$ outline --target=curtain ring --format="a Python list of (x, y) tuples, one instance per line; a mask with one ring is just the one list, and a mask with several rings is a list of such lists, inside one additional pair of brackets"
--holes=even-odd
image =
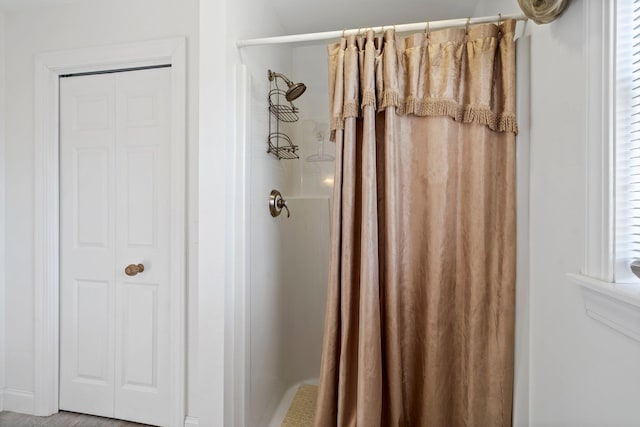
[(343, 28), (342, 33), (342, 38), (345, 38), (345, 34), (346, 28)]
[(467, 19), (465, 27), (465, 34), (468, 35), (469, 33), (469, 29), (471, 18), (469, 17), (467, 17)]

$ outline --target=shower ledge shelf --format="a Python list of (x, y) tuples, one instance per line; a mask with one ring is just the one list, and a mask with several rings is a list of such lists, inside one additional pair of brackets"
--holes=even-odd
[(580, 285), (583, 293), (586, 314), (590, 317), (605, 324), (632, 339), (640, 342), (640, 284), (624, 284), (607, 282), (579, 274), (566, 274), (570, 280)]

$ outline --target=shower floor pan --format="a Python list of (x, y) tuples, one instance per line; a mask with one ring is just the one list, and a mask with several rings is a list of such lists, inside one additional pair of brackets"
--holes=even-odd
[(268, 427), (313, 427), (313, 421), (315, 410), (315, 403), (317, 395), (317, 379), (313, 379), (297, 383), (286, 391), (279, 404)]

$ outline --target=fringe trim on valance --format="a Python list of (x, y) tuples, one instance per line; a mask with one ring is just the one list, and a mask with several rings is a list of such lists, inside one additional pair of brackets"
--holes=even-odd
[(358, 117), (359, 115), (360, 109), (359, 105), (355, 102), (350, 102), (343, 105), (343, 118), (352, 117)]
[(344, 129), (344, 118), (339, 116), (335, 116), (331, 118), (330, 123), (330, 135), (329, 140), (333, 142), (335, 142), (336, 135), (336, 131)]
[(418, 99), (411, 97), (409, 97), (405, 103), (401, 103), (397, 108), (397, 112), (402, 115), (413, 114), (419, 116), (449, 116), (458, 121), (461, 121), (463, 109), (455, 102), (450, 100)]
[(463, 117), (461, 122), (466, 123), (473, 123), (482, 124), (488, 126), (491, 130), (495, 131), (497, 128), (497, 117), (495, 113), (488, 108), (471, 106), (472, 105), (468, 105), (464, 107)]
[(384, 110), (386, 108), (391, 106), (395, 107), (399, 107), (402, 102), (400, 99), (400, 95), (396, 91), (384, 90), (383, 95), (382, 103), (380, 106), (380, 110)]
[(361, 103), (362, 108), (369, 106), (376, 108), (376, 96), (374, 92), (372, 91), (367, 91), (363, 94), (362, 105)]
[[(450, 99), (418, 99), (411, 96), (405, 100), (401, 100), (399, 94), (394, 91), (388, 90), (383, 92), (382, 103), (376, 111), (380, 112), (389, 107), (395, 107), (397, 115), (413, 115), (425, 117), (447, 116), (458, 122), (465, 123), (472, 123), (485, 125), (494, 132), (509, 132), (518, 135), (518, 129), (516, 117), (514, 113), (503, 112), (496, 115), (489, 107), (473, 105), (461, 105)], [(344, 120), (349, 117), (358, 117), (360, 112), (358, 106), (355, 102), (350, 102), (344, 105), (342, 117), (333, 117), (331, 121), (331, 133), (330, 140), (335, 142), (335, 131), (344, 129)], [(371, 107), (376, 107), (376, 95), (371, 92), (365, 92), (360, 108)]]
[(517, 120), (515, 114), (509, 113), (501, 113), (499, 116), (497, 126), (497, 131), (502, 132), (511, 132), (517, 135), (519, 131), (517, 124)]

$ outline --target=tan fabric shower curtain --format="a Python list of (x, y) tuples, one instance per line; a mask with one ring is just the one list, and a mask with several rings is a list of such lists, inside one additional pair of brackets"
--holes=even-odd
[(372, 31), (360, 36), (352, 36), (328, 47), (333, 135), (337, 146), (331, 262), (319, 392), (315, 426), (491, 427), (511, 425), (514, 338), (515, 240), (515, 63), (514, 20), (501, 23), (441, 31), (398, 38), (392, 29), (377, 37)]

